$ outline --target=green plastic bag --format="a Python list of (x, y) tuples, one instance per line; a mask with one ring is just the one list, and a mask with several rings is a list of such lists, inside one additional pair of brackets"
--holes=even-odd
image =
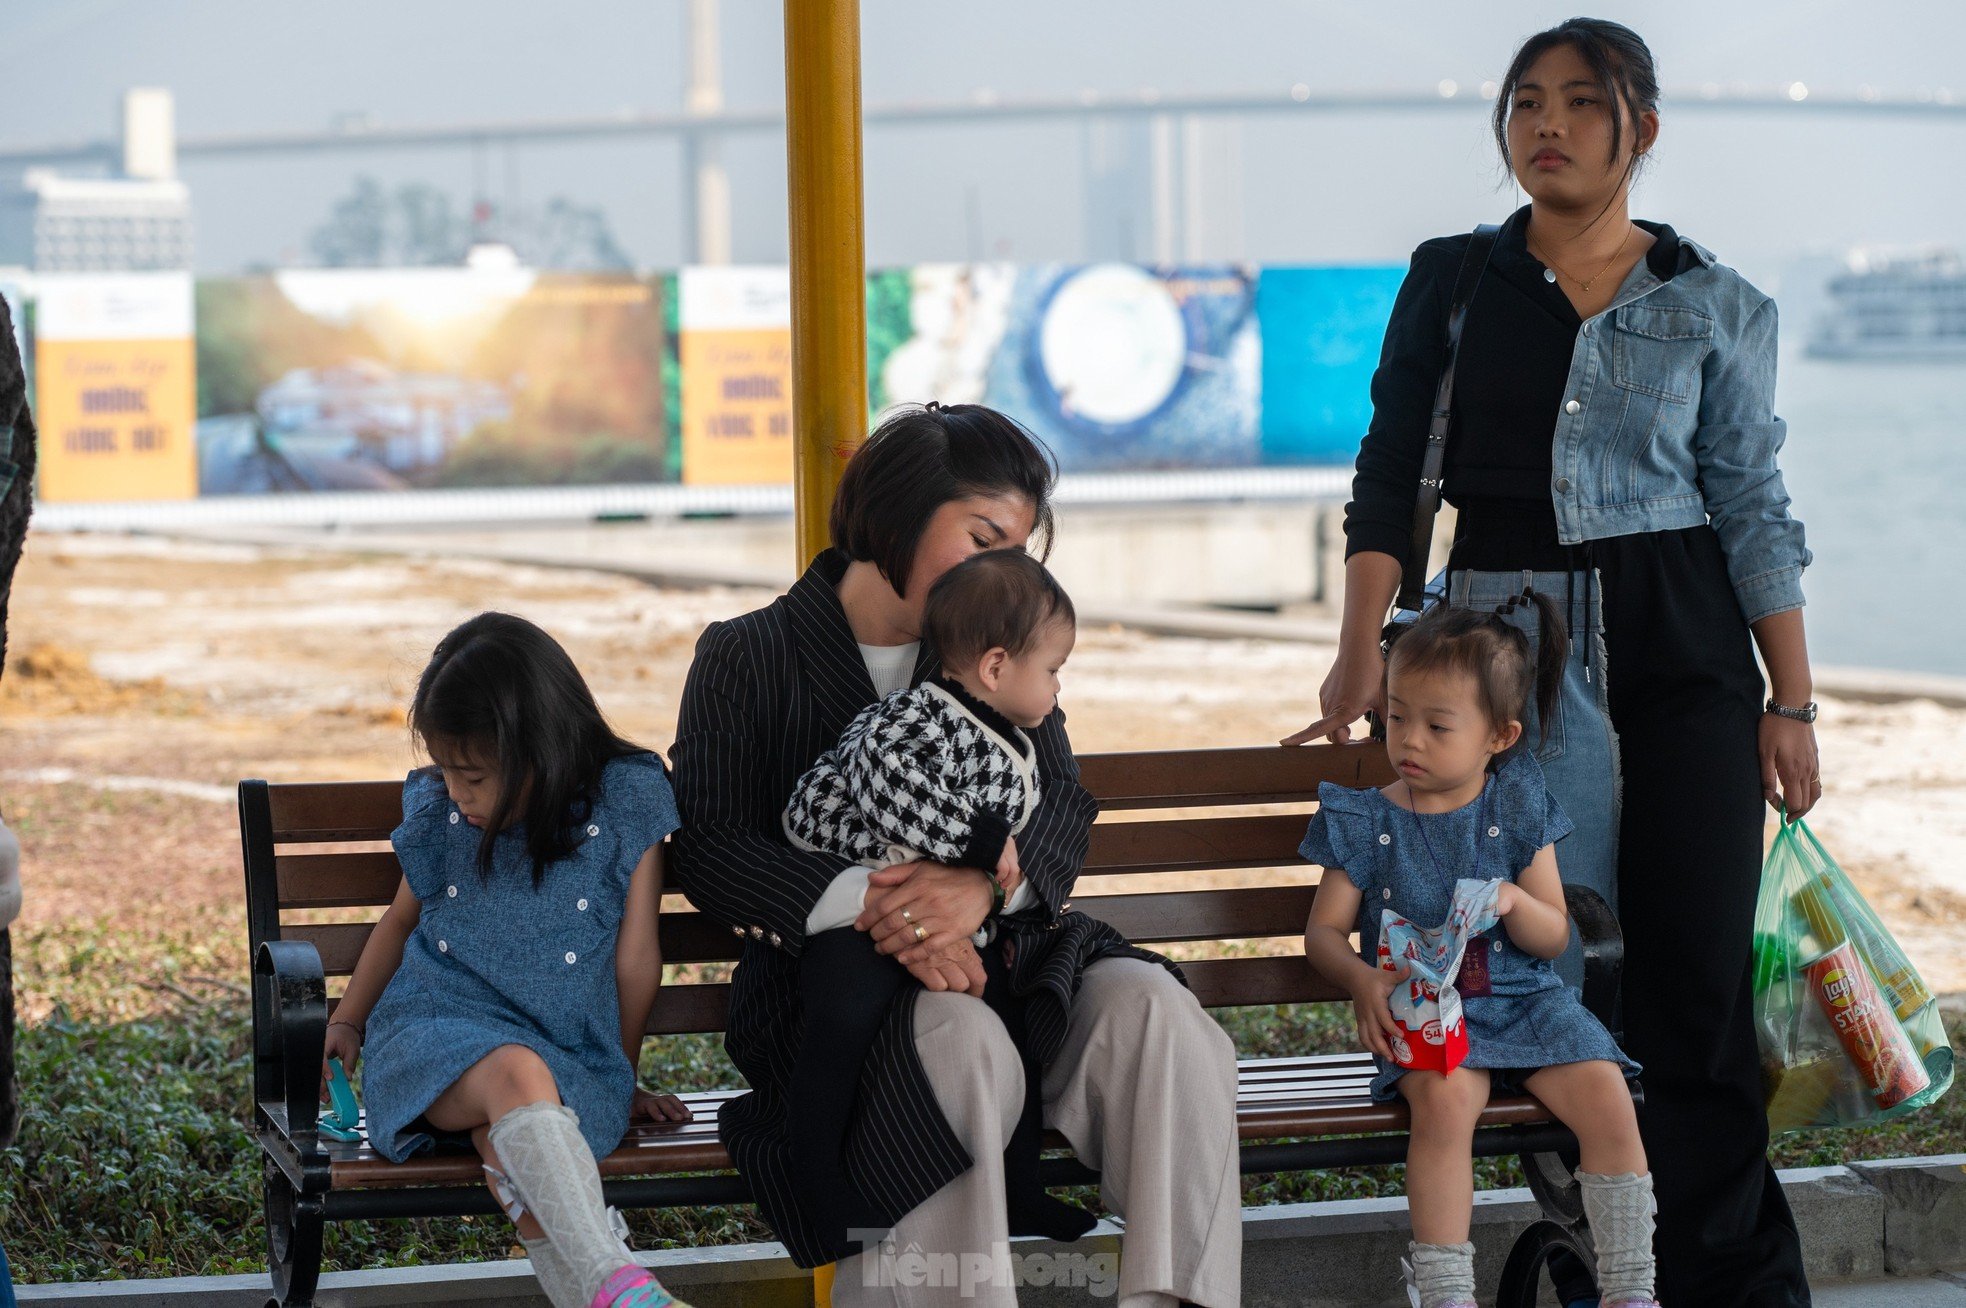
[(1771, 1133), (1870, 1124), (1899, 1117), (1937, 1101), (1952, 1084), (1954, 1059), (1936, 1000), (1890, 933), (1804, 822), (1783, 823), (1765, 860), (1755, 917), (1754, 1006)]

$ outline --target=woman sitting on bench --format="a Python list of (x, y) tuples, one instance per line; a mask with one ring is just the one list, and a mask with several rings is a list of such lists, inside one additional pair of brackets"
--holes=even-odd
[[(783, 598), (704, 632), (682, 696), (673, 760), (683, 823), (674, 851), (681, 887), (697, 907), (748, 939), (733, 978), (727, 1048), (752, 1089), (720, 1112), (720, 1134), (775, 1232), (801, 1267), (819, 1265), (851, 1251), (828, 1237), (828, 1215), (807, 1211), (791, 1172), (788, 1088), (802, 1033), (800, 967), (810, 924), (830, 922), (839, 896), (854, 897), (858, 926), (920, 981), (899, 991), (859, 1081), (860, 1105), (847, 1141), (846, 1170), (896, 1247), (1009, 1269), (1003, 1154), (1025, 1099), (1024, 1061), (1001, 1021), (980, 999), (987, 975), (973, 938), (994, 915), (990, 873), (924, 860), (875, 872), (788, 843), (780, 819), (797, 781), (869, 704), (938, 670), (940, 656), (921, 639), (925, 595), (952, 565), (983, 550), (1020, 546), (1049, 527), (1053, 470), (1043, 449), (1016, 424), (986, 407), (929, 405), (888, 418), (849, 462), (831, 512), (832, 543)], [(997, 915), (988, 947), (1002, 950), (1013, 992), (1025, 1001), (1031, 1053), (1042, 1068), (1045, 1117), (1102, 1176), (1103, 1200), (1128, 1219), (1118, 1298), (1128, 1308), (1172, 1308), (1180, 1300), (1224, 1308), (1240, 1303), (1240, 1220), (1233, 1045), (1168, 968), (1096, 919), (1064, 909), (1085, 855), (1095, 804), (1082, 787), (1059, 712), (1032, 731), (1043, 795), (1016, 844), (1032, 904)], [(952, 1288), (933, 1277), (896, 1277), (880, 1251), (847, 1257), (834, 1278), (835, 1306), (947, 1304)], [(995, 1274), (960, 1291), (982, 1308), (1016, 1303), (1009, 1275)]]

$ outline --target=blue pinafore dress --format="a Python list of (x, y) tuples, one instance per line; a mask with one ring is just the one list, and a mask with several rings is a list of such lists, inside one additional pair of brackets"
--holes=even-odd
[[(1436, 927), (1447, 918), (1457, 878), (1516, 880), (1540, 850), (1568, 834), (1573, 826), (1548, 790), (1540, 766), (1528, 752), (1518, 752), (1487, 778), (1481, 797), (1462, 808), (1439, 814), (1413, 813), (1376, 789), (1355, 790), (1325, 783), (1299, 853), (1325, 869), (1340, 869), (1363, 894), (1357, 923), (1363, 959), (1375, 960), (1382, 911), (1389, 908), (1416, 924)], [(1548, 1066), (1599, 1059), (1615, 1063), (1631, 1078), (1639, 1071), (1574, 991), (1565, 986), (1553, 963), (1520, 949), (1500, 924), (1470, 941), (1459, 980), (1470, 1047), (1465, 1066), (1491, 1070), (1497, 1089), (1517, 1093), (1527, 1075)], [(1379, 1073), (1370, 1086), (1373, 1099), (1390, 1102), (1406, 1069), (1378, 1058)]]
[(571, 855), (548, 865), (536, 889), (522, 824), (497, 834), (490, 876), (480, 876), (476, 861), (483, 832), (462, 819), (435, 769), (412, 772), (404, 784), (403, 821), (391, 839), (421, 911), (398, 968), (369, 1017), (361, 1081), (370, 1139), (377, 1152), (396, 1163), (432, 1146), (434, 1138), (422, 1115), (465, 1071), (501, 1045), (524, 1045), (538, 1054), (552, 1072), (562, 1101), (578, 1115), (583, 1137), (597, 1159), (612, 1151), (626, 1132), (636, 1076), (621, 1043), (615, 948), (631, 877), (643, 854), (681, 824), (664, 766), (654, 754), (637, 752), (607, 762)]

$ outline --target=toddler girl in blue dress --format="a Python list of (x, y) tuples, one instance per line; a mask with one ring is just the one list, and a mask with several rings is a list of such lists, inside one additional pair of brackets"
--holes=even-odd
[[(1407, 1179), (1413, 1229), (1409, 1282), (1420, 1308), (1475, 1308), (1471, 1221), (1473, 1132), (1493, 1090), (1532, 1094), (1577, 1136), (1581, 1151), (1579, 1180), (1597, 1255), (1599, 1288), (1605, 1308), (1653, 1306), (1653, 1188), (1626, 1079), (1639, 1070), (1554, 970), (1572, 935), (1554, 845), (1571, 830), (1530, 752), (1518, 748), (1532, 690), (1548, 722), (1566, 650), (1562, 618), (1549, 600), (1533, 596), (1540, 609), (1541, 651), (1499, 613), (1438, 606), (1419, 619), (1390, 648), (1387, 667), (1387, 750), (1399, 779), (1383, 789), (1353, 790), (1326, 783), (1299, 853), (1325, 868), (1305, 931), (1310, 964), (1352, 994), (1361, 1039), (1381, 1067), (1371, 1089), (1375, 1099), (1405, 1098), (1412, 1108)], [(1465, 1061), (1449, 1072), (1404, 1069), (1392, 1060), (1396, 1026), (1389, 998), (1407, 974), (1372, 966), (1384, 909), (1427, 927), (1442, 923), (1461, 879), (1499, 880), (1494, 929), (1469, 941), (1457, 979), (1469, 1045)]]
[(612, 732), (567, 653), (546, 632), (518, 617), (485, 612), (442, 638), (417, 685), (408, 723), (436, 766), (408, 774), (401, 823), (391, 837), (404, 874), (395, 899), (373, 930), (330, 1023), (325, 1051), (351, 1069), (366, 1051), (363, 1087), (370, 1142), (395, 1163), (433, 1145), (433, 1131), (470, 1133), (500, 1204), (516, 1223), (543, 1289), (556, 1308), (662, 1308), (675, 1302), (635, 1260), (610, 1221), (596, 1162), (619, 1144), (633, 1116), (686, 1122), (681, 1101), (637, 1089), (634, 1066), (662, 972), (657, 933), (664, 837), (680, 824), (663, 763)]

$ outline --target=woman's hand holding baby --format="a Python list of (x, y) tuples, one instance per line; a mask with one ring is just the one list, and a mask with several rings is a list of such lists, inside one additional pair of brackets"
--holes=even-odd
[(933, 990), (951, 989), (980, 994), (984, 981), (983, 970), (970, 939), (987, 917), (995, 900), (986, 875), (980, 876), (976, 869), (958, 868), (926, 860), (873, 872), (865, 905), (854, 926), (869, 933), (880, 952), (894, 957)]

